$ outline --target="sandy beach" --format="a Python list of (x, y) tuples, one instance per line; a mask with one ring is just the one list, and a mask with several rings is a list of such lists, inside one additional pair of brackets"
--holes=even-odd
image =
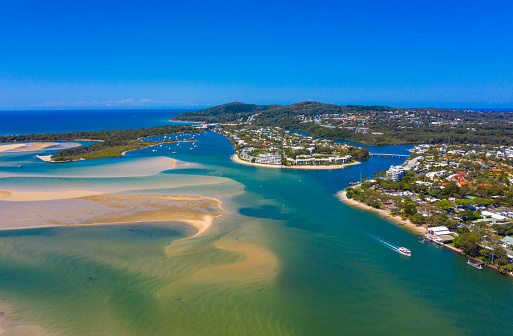
[(341, 201), (350, 206), (356, 207), (364, 210), (378, 214), (382, 217), (392, 221), (401, 226), (403, 226), (416, 233), (417, 234), (423, 234), (426, 232), (426, 228), (423, 226), (419, 226), (415, 224), (408, 220), (401, 219), (398, 215), (397, 217), (391, 216), (388, 210), (374, 208), (366, 204), (357, 201), (352, 199), (347, 198), (345, 190), (338, 192), (337, 195)]
[(29, 143), (18, 143), (14, 144), (0, 145), (0, 152), (14, 153), (19, 152), (37, 151), (44, 150), (49, 147), (56, 146), (59, 147), (55, 149), (64, 149), (79, 146), (81, 144), (74, 142), (67, 142), (63, 143), (51, 142), (33, 142)]
[(80, 190), (51, 191), (28, 191), (0, 190), (0, 201), (14, 201), (18, 202), (31, 201), (37, 201), (58, 200), (69, 199), (102, 194), (108, 193), (111, 191), (102, 191)]
[(241, 159), (235, 154), (230, 158), (234, 161), (240, 164), (268, 168), (291, 169), (319, 170), (341, 169), (352, 165), (361, 164), (358, 161), (350, 163), (340, 165), (318, 166), (290, 166), (276, 165), (272, 165), (257, 163), (252, 163)]

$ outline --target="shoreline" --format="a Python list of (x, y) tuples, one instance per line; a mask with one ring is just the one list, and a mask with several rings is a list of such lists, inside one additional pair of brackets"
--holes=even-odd
[(92, 159), (87, 159), (81, 158), (77, 160), (70, 160), (56, 161), (52, 158), (53, 154), (47, 155), (36, 155), (37, 158), (45, 162), (54, 163), (64, 163), (81, 161), (85, 160), (89, 160), (104, 159), (111, 158), (122, 157), (127, 153), (133, 151), (149, 148), (160, 145), (170, 143), (195, 142), (194, 141), (196, 140), (188, 140), (166, 141), (157, 143), (146, 147), (142, 148), (133, 149), (122, 152), (120, 155), (116, 156), (104, 157)]
[(233, 154), (231, 157), (232, 161), (241, 164), (252, 166), (268, 168), (289, 169), (293, 169), (316, 170), (323, 170), (338, 169), (342, 169), (354, 165), (360, 164), (362, 162), (357, 161), (345, 164), (340, 165), (318, 166), (293, 166), (273, 165), (257, 163), (248, 162), (243, 160), (239, 158), (237, 154)]
[(410, 221), (397, 217), (391, 216), (389, 211), (384, 209), (377, 209), (372, 207), (368, 205), (352, 199), (347, 198), (345, 190), (336, 193), (339, 200), (347, 205), (378, 214), (379, 216), (389, 220), (414, 232), (417, 234), (425, 234), (427, 230), (424, 226), (418, 226)]
[(190, 123), (197, 124), (206, 124), (206, 122), (202, 121), (191, 121), (177, 120), (170, 118), (172, 119), (169, 119), (170, 122), (174, 122), (187, 123), (192, 124)]
[[(168, 141), (160, 142), (150, 146), (138, 149), (133, 149), (125, 151), (121, 153), (121, 156), (124, 156), (126, 153), (142, 149), (150, 148), (156, 146), (164, 144), (173, 143), (177, 143), (190, 142), (194, 143), (195, 141), (195, 139), (187, 139), (189, 140), (184, 140)], [(118, 157), (120, 157), (119, 155)]]
[[(374, 208), (368, 205), (352, 199), (347, 198), (345, 190), (336, 193), (339, 200), (349, 206), (353, 207), (377, 214), (382, 217), (391, 221), (392, 221), (400, 226), (406, 227), (410, 231), (415, 233), (418, 235), (424, 235), (427, 230), (425, 226), (418, 226), (410, 221), (408, 220), (403, 220), (402, 218), (398, 217), (391, 216), (388, 210)], [(439, 244), (439, 245), (452, 251), (470, 260), (478, 262), (484, 262), (476, 257), (464, 254), (463, 250), (451, 245), (445, 244)], [(509, 277), (513, 278), (513, 273), (505, 274), (501, 273), (499, 269), (495, 265), (484, 263), (484, 266)]]

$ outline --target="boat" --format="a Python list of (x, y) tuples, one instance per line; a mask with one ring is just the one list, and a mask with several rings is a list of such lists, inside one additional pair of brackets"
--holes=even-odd
[(411, 256), (411, 251), (408, 249), (404, 247), (400, 247), (397, 251), (401, 254), (408, 256)]
[(483, 264), (484, 263), (480, 262), (475, 263), (469, 260), (467, 260), (467, 264), (477, 269), (482, 270), (483, 268), (482, 266)]

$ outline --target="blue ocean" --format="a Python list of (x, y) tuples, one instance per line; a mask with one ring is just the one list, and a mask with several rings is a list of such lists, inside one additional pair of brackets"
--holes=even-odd
[(64, 110), (26, 111), (0, 111), (0, 134), (4, 135), (19, 134), (43, 133), (79, 131), (112, 130), (135, 128), (141, 128), (157, 126), (171, 125), (176, 123), (168, 120), (173, 116), (179, 113), (194, 110), (170, 110), (156, 109), (152, 110), (144, 109), (135, 109), (133, 110)]

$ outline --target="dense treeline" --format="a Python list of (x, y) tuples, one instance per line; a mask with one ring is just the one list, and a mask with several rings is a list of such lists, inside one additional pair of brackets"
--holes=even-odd
[(0, 143), (11, 142), (45, 141), (63, 141), (88, 140), (99, 140), (115, 142), (135, 140), (142, 138), (153, 136), (158, 136), (179, 133), (198, 132), (198, 130), (191, 126), (162, 126), (158, 127), (135, 129), (113, 130), (91, 131), (68, 132), (62, 133), (32, 134), (10, 135), (0, 135)]
[(94, 159), (120, 156), (123, 152), (138, 149), (145, 148), (156, 144), (156, 142), (137, 142), (136, 140), (143, 138), (180, 133), (200, 132), (192, 126), (162, 126), (156, 127), (137, 129), (95, 131), (39, 134), (10, 135), (8, 136), (0, 136), (0, 143), (11, 142), (44, 141), (65, 141), (88, 140), (98, 140), (102, 142), (85, 146), (63, 150), (57, 153), (52, 156), (53, 160), (58, 161), (65, 161), (83, 159)]
[(425, 143), (434, 144), (438, 143), (455, 144), (482, 144), (509, 145), (513, 145), (513, 124), (507, 123), (489, 122), (491, 123), (478, 125), (474, 124), (470, 124), (451, 126), (434, 126), (430, 127), (424, 126), (417, 126), (409, 128), (395, 129), (389, 126), (381, 128), (383, 133), (387, 134), (389, 138), (406, 143)]
[[(385, 111), (393, 110), (402, 114), (406, 109), (381, 106), (339, 105), (327, 104), (316, 102), (303, 102), (289, 105), (257, 105), (238, 103), (225, 104), (200, 111), (177, 114), (174, 119), (181, 120), (229, 123), (246, 122), (250, 116), (257, 115), (252, 122), (258, 126), (276, 126), (284, 128), (305, 131), (311, 136), (323, 138), (340, 139), (345, 139), (369, 145), (412, 144), (425, 143), (440, 143), (457, 144), (472, 143), (502, 145), (513, 145), (513, 113), (498, 111), (471, 111), (449, 110), (430, 108), (423, 109), (426, 113), (420, 118), (421, 124), (409, 123), (402, 119), (391, 119), (385, 115)], [(314, 122), (302, 122), (297, 118), (300, 114), (309, 117), (324, 114), (349, 114), (370, 117), (365, 124), (373, 132), (379, 132), (384, 134), (357, 133), (350, 129), (344, 128), (330, 128), (324, 127)], [(433, 125), (430, 120), (459, 120), (457, 125)], [(428, 119), (436, 115), (436, 119)], [(346, 126), (355, 126), (350, 124)]]
[(290, 117), (299, 115), (312, 116), (319, 114), (330, 113), (340, 114), (350, 112), (373, 111), (378, 110), (383, 111), (389, 109), (388, 107), (355, 105), (336, 105), (308, 101), (287, 105), (264, 105), (246, 104), (238, 102), (225, 104), (198, 111), (181, 113), (174, 116), (173, 120), (195, 121), (208, 122), (237, 122), (240, 118), (247, 119), (250, 115), (259, 114), (258, 119), (259, 125), (268, 126), (273, 126), (277, 122), (285, 120)]
[(173, 120), (193, 121), (208, 122), (206, 123), (215, 122), (213, 123), (222, 122), (236, 122), (240, 117), (245, 117), (271, 109), (280, 105), (264, 105), (246, 104), (238, 102), (215, 106), (204, 110), (182, 113), (178, 114), (173, 117)]

